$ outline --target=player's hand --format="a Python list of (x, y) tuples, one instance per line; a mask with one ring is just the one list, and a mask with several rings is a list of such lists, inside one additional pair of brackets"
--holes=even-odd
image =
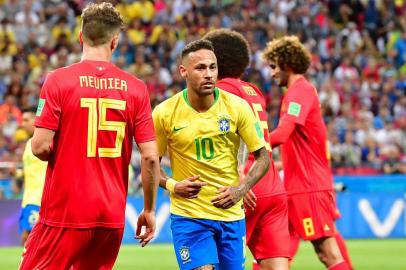
[(244, 205), (251, 210), (254, 210), (256, 206), (256, 199), (257, 199), (255, 195), (252, 190), (249, 190), (247, 194), (244, 197)]
[(190, 199), (199, 197), (198, 196), (198, 194), (203, 186), (207, 185), (207, 183), (206, 182), (198, 181), (200, 175), (196, 175), (198, 176), (193, 176), (185, 179), (176, 183), (175, 188), (175, 194), (176, 194), (182, 197)]
[[(154, 236), (156, 224), (155, 219), (155, 211), (142, 211), (138, 218), (136, 233), (135, 239), (138, 239), (142, 247), (146, 246), (152, 239)], [(143, 226), (145, 229), (143, 233), (144, 234), (141, 234)]]
[(211, 201), (213, 205), (214, 206), (218, 208), (227, 209), (231, 207), (241, 200), (244, 195), (243, 191), (240, 187), (232, 186), (226, 186), (228, 187), (223, 187), (219, 189), (216, 193), (219, 194), (218, 196), (211, 200)]

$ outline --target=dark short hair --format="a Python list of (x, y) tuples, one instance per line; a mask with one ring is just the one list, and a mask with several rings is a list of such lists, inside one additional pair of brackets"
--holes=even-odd
[(25, 108), (21, 111), (24, 113), (32, 113), (36, 114), (37, 108), (32, 106), (30, 107)]
[(270, 41), (265, 49), (263, 53), (265, 59), (269, 61), (273, 61), (278, 64), (278, 65), (283, 71), (288, 67), (294, 72), (298, 74), (305, 74), (310, 65), (311, 61), (311, 57), (310, 53), (304, 46), (300, 41), (298, 37), (294, 36), (283, 36), (283, 37)]
[(181, 58), (183, 59), (191, 53), (202, 49), (206, 49), (214, 52), (214, 49), (210, 41), (201, 39), (198, 40), (194, 41), (193, 41), (186, 45), (183, 49), (181, 54)]
[(82, 32), (84, 41), (91, 46), (97, 46), (105, 44), (111, 40), (113, 36), (119, 33), (124, 27), (124, 23), (123, 18), (118, 11), (111, 3), (103, 2), (99, 4), (88, 4), (82, 12)]
[(244, 36), (238, 32), (227, 29), (218, 29), (208, 32), (202, 39), (208, 40), (213, 44), (214, 50), (218, 63), (218, 73), (219, 79), (225, 78), (227, 77), (238, 78), (242, 76), (246, 68), (248, 67), (250, 58), (250, 51), (248, 43)]

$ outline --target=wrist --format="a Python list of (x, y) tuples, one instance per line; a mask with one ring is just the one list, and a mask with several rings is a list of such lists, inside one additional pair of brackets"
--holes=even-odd
[(171, 178), (167, 178), (166, 182), (165, 187), (170, 193), (175, 193), (175, 187), (177, 183), (177, 181), (175, 179)]
[(242, 193), (243, 197), (248, 191), (249, 190), (247, 184), (245, 183), (241, 183), (238, 187), (238, 190)]

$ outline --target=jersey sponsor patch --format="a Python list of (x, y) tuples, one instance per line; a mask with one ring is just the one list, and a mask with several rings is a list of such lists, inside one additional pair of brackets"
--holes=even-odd
[(299, 116), (301, 108), (301, 105), (297, 103), (293, 102), (290, 102), (289, 104), (288, 111), (287, 113), (294, 116)]
[(38, 104), (36, 114), (36, 116), (41, 116), (45, 103), (45, 99), (41, 99), (40, 97)]

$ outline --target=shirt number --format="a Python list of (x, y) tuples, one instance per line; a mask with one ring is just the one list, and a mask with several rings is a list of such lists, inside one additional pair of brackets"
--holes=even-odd
[[(126, 101), (106, 98), (81, 98), (80, 106), (83, 108), (88, 108), (88, 123), (87, 146), (87, 157), (96, 157), (96, 151), (98, 151), (98, 157), (106, 157), (113, 158), (121, 156), (122, 143), (124, 139), (126, 122), (114, 121), (106, 121), (107, 109), (125, 110), (126, 106)], [(116, 131), (115, 148), (105, 148), (101, 147), (97, 148), (97, 142), (98, 130), (112, 131)]]
[(309, 218), (305, 218), (302, 220), (303, 224), (304, 231), (306, 236), (309, 237), (314, 235), (315, 233), (315, 232), (312, 219), (311, 217), (307, 217)]
[(196, 156), (197, 160), (201, 160), (202, 157), (207, 160), (209, 160), (213, 158), (214, 156), (214, 147), (213, 140), (210, 138), (196, 138), (195, 140), (196, 152)]
[[(266, 121), (262, 121), (259, 116), (259, 112), (262, 111), (263, 111), (261, 104), (257, 103), (252, 103), (252, 107), (254, 111), (255, 116), (260, 125), (263, 130), (264, 134), (264, 138), (268, 138), (269, 134), (268, 136), (269, 131), (268, 129), (268, 125)], [(271, 151), (272, 149), (268, 141), (265, 141), (265, 146), (267, 151)]]

